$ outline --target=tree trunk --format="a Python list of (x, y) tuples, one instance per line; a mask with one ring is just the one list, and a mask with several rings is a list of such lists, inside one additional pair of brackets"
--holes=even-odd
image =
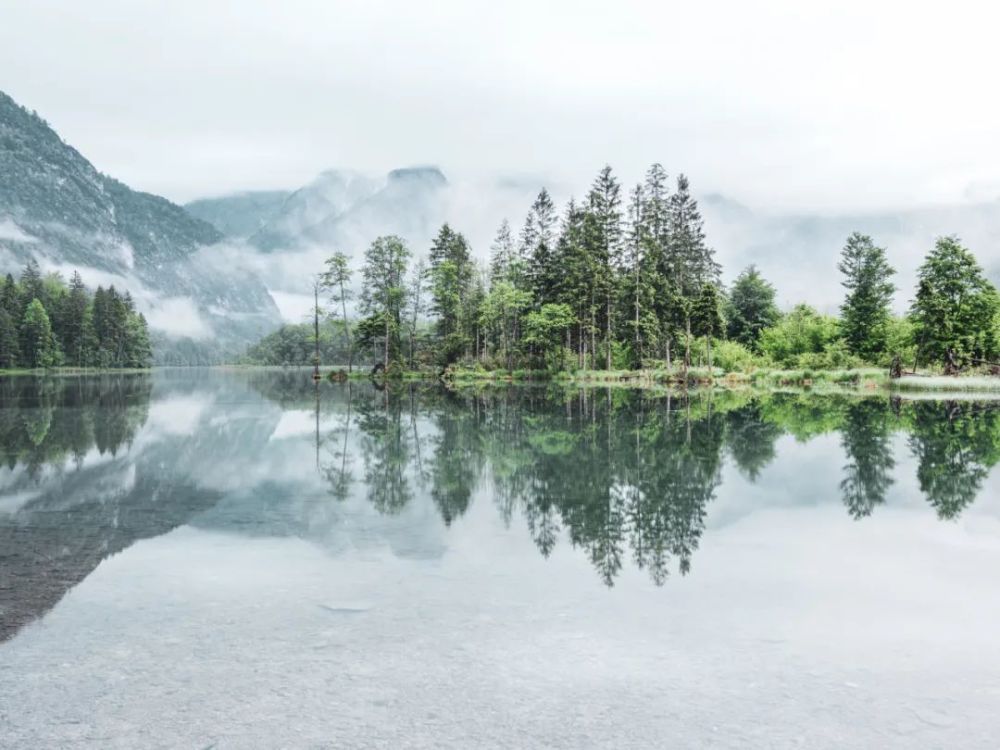
[(685, 344), (684, 369), (685, 381), (687, 380), (687, 376), (690, 365), (690, 354), (691, 332), (691, 326), (690, 315), (685, 315)]
[(319, 316), (318, 295), (319, 284), (315, 282), (314, 287), (314, 376), (314, 380), (318, 381), (320, 377), (319, 323), (318, 316)]
[(343, 282), (341, 281), (340, 287), (345, 330), (345, 335), (347, 339), (348, 349), (348, 373), (352, 373), (353, 353), (353, 347), (350, 332), (346, 309), (346, 299), (344, 295), (344, 291)]
[(387, 313), (385, 324), (385, 331), (384, 352), (383, 367), (386, 372), (388, 368), (389, 358), (389, 319)]
[(609, 293), (606, 299), (606, 323), (605, 327), (606, 343), (606, 370), (610, 371), (612, 368), (612, 351), (611, 328), (611, 295)]

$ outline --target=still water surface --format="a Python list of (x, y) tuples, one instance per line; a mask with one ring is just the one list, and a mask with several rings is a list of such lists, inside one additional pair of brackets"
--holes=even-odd
[(191, 370), (129, 377), (0, 379), (0, 747), (658, 748), (662, 747), (995, 748), (1000, 732), (1000, 444), (1000, 403), (720, 392), (684, 395), (623, 390), (527, 388), (451, 392), (425, 384), (380, 391), (367, 383), (313, 386), (302, 373)]

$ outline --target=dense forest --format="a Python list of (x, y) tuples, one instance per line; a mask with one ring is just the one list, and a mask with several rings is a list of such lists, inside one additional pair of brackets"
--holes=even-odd
[(58, 366), (110, 368), (140, 368), (149, 366), (152, 356), (147, 324), (143, 315), (137, 312), (130, 294), (121, 294), (112, 286), (106, 289), (100, 286), (91, 294), (76, 272), (68, 283), (58, 274), (43, 275), (33, 259), (26, 266), (18, 281), (8, 274), (0, 287), (0, 369), (27, 368), (48, 368)]
[[(969, 250), (953, 237), (940, 238), (922, 264), (911, 308), (903, 317), (892, 314), (895, 271), (873, 238), (857, 233), (847, 238), (837, 266), (845, 292), (839, 316), (825, 315), (805, 303), (782, 313), (775, 304), (775, 289), (753, 265), (743, 270), (727, 289), (722, 282), (722, 271), (706, 238), (699, 209), (682, 174), (671, 187), (664, 169), (656, 163), (627, 195), (609, 166), (601, 170), (583, 201), (570, 200), (559, 215), (546, 189), (540, 192), (518, 234), (504, 221), (495, 237), (488, 268), (476, 263), (466, 238), (445, 223), (424, 257), (416, 259), (404, 240), (395, 236), (378, 237), (367, 250), (360, 270), (360, 296), (352, 300), (355, 275), (344, 252), (334, 254), (316, 280), (331, 310), (320, 336), (326, 351), (338, 350), (337, 364), (351, 360), (356, 350), (391, 372), (458, 366), (500, 369), (568, 370), (714, 367), (729, 371), (756, 368), (848, 368), (866, 365), (941, 366), (951, 372), (987, 365), (997, 358), (1000, 297)], [(252, 351), (247, 361), (270, 364), (306, 364), (313, 358), (304, 343), (315, 341), (309, 325), (280, 330)], [(348, 302), (356, 311), (353, 321), (348, 314)]]

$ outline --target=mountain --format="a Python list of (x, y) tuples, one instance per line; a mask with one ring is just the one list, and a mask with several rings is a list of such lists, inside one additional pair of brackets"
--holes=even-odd
[(222, 197), (201, 199), (188, 203), (184, 207), (192, 216), (210, 224), (225, 236), (244, 239), (252, 235), (277, 217), (289, 195), (288, 191), (274, 190), (272, 191), (249, 191)]
[[(357, 272), (365, 249), (378, 235), (397, 234), (406, 240), (415, 256), (424, 253), (443, 222), (455, 220), (485, 257), (490, 241), (504, 215), (520, 217), (533, 200), (538, 188), (529, 189), (522, 184), (457, 185), (449, 181), (437, 166), (418, 166), (393, 170), (382, 176), (373, 176), (349, 170), (333, 169), (322, 172), (313, 181), (290, 193), (277, 205), (277, 193), (242, 193), (194, 201), (185, 207), (195, 217), (206, 219), (231, 239), (245, 239), (246, 246), (256, 252), (237, 257), (242, 264), (252, 264), (289, 320), (298, 321), (311, 307), (310, 275), (322, 268), (323, 262), (335, 249), (348, 253)], [(256, 215), (252, 204), (261, 206)], [(260, 196), (272, 196), (273, 201)]]
[(437, 167), (413, 167), (390, 171), (383, 179), (348, 170), (326, 170), (307, 185), (290, 193), (278, 191), (246, 192), (220, 197), (195, 200), (184, 207), (193, 216), (207, 221), (223, 234), (235, 238), (246, 238), (250, 245), (263, 252), (283, 252), (318, 245), (347, 245), (366, 244), (378, 234), (398, 234), (414, 242), (429, 238), (443, 220), (445, 192), (449, 182)]
[(89, 285), (110, 284), (129, 290), (148, 319), (155, 338), (158, 361), (217, 361), (225, 352), (235, 352), (280, 324), (279, 311), (264, 285), (254, 273), (218, 260), (216, 250), (225, 237), (219, 230), (162, 197), (139, 192), (97, 171), (77, 150), (66, 144), (44, 120), (0, 92), (0, 239), (0, 272), (16, 272), (33, 256), (45, 270), (68, 274), (77, 269)]

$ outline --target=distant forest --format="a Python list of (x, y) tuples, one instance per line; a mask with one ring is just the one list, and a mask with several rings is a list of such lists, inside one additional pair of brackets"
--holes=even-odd
[[(663, 168), (656, 163), (626, 196), (610, 167), (602, 168), (582, 203), (571, 199), (560, 216), (546, 189), (539, 192), (518, 235), (505, 220), (496, 235), (488, 268), (477, 264), (465, 236), (444, 224), (424, 257), (416, 259), (403, 238), (380, 236), (366, 250), (361, 269), (351, 269), (346, 253), (334, 253), (315, 282), (328, 310), (320, 329), (321, 359), (328, 364), (349, 363), (359, 351), (367, 364), (379, 361), (388, 372), (453, 366), (511, 370), (517, 368), (552, 370), (718, 367), (728, 371), (765, 367), (794, 368), (844, 368), (902, 362), (908, 367), (943, 366), (950, 372), (987, 365), (997, 359), (1000, 297), (969, 250), (953, 237), (940, 237), (922, 264), (912, 306), (904, 316), (893, 315), (891, 305), (896, 289), (886, 251), (869, 236), (856, 233), (848, 237), (837, 264), (845, 294), (838, 316), (823, 315), (805, 302), (784, 313), (775, 306), (775, 289), (753, 265), (743, 270), (727, 290), (721, 282), (722, 271), (705, 236), (701, 214), (683, 174), (671, 186)], [(315, 339), (311, 324), (286, 326), (249, 349), (244, 361), (265, 364), (311, 364)], [(356, 271), (360, 276), (360, 298), (352, 299)]]
[(74, 273), (68, 284), (59, 274), (43, 275), (33, 259), (26, 266), (18, 280), (8, 273), (0, 289), (0, 369), (31, 368), (48, 368), (58, 366), (112, 368), (141, 368), (150, 366), (152, 355), (147, 323), (142, 314), (137, 312), (130, 294), (121, 294), (112, 286), (106, 289), (99, 286), (93, 293), (85, 287), (78, 273)]

